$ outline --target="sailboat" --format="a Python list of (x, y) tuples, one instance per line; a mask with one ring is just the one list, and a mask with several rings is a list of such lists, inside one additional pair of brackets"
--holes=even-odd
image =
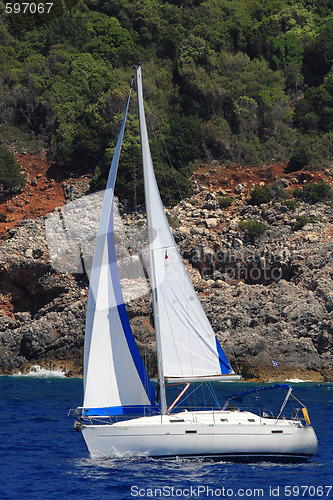
[[(140, 456), (169, 458), (180, 457), (199, 457), (217, 459), (266, 459), (283, 458), (301, 460), (312, 457), (317, 451), (317, 439), (304, 407), (303, 417), (296, 416), (292, 419), (281, 418), (282, 411), (291, 393), (290, 387), (278, 417), (258, 415), (249, 411), (238, 411), (233, 404), (241, 395), (230, 397), (227, 404), (213, 409), (177, 409), (177, 402), (183, 397), (190, 384), (208, 384), (221, 381), (235, 381), (241, 378), (232, 369), (220, 345), (194, 289), (179, 253), (166, 217), (155, 177), (150, 150), (144, 109), (141, 66), (137, 65), (136, 74), (148, 234), (149, 274), (152, 293), (158, 367), (158, 397), (137, 348), (127, 313), (121, 288), (117, 264), (113, 223), (114, 191), (127, 114), (133, 85), (133, 78), (111, 166), (100, 218), (90, 278), (86, 323), (84, 358), (84, 406), (75, 409), (76, 421), (73, 428), (81, 432), (91, 457), (123, 457)], [(172, 404), (167, 403), (167, 389), (169, 384), (178, 384), (183, 388)]]

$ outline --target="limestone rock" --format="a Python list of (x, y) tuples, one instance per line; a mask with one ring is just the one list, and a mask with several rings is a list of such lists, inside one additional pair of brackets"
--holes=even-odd
[(210, 229), (216, 227), (218, 223), (218, 220), (215, 218), (207, 218), (205, 222), (208, 229)]
[[(215, 195), (200, 188), (194, 197), (169, 210), (169, 214), (177, 223), (172, 231), (193, 283), (211, 323), (232, 366), (246, 378), (283, 380), (287, 378), (303, 378), (317, 380), (333, 380), (333, 261), (332, 238), (333, 217), (330, 203), (319, 203), (312, 205), (302, 202), (294, 209), (280, 202), (259, 208), (250, 206), (245, 203), (233, 204), (231, 211), (222, 211), (217, 207)], [(82, 374), (85, 315), (88, 286), (87, 277), (82, 273), (57, 269), (50, 258), (48, 241), (45, 231), (45, 219), (23, 221), (9, 233), (10, 238), (0, 244), (0, 373), (10, 373), (27, 370), (33, 364), (62, 368), (69, 374)], [(127, 269), (138, 270), (142, 262), (147, 269), (147, 252), (146, 219), (144, 214), (128, 212), (125, 204), (120, 206), (120, 218), (115, 222), (119, 266), (124, 286), (128, 280)], [(152, 376), (156, 376), (157, 370), (151, 299), (148, 284), (144, 275), (131, 289), (135, 296), (128, 295), (127, 311), (142, 355)], [(249, 241), (238, 227), (242, 219), (268, 224), (269, 230)], [(89, 235), (82, 252), (89, 266), (92, 256), (94, 241), (89, 224), (83, 222), (79, 232)], [(75, 198), (87, 188), (83, 185), (77, 192), (70, 184), (64, 187), (70, 200)], [(293, 224), (301, 215), (314, 220), (295, 231)], [(70, 248), (60, 248), (66, 261)], [(277, 188), (285, 189), (286, 184), (282, 178)], [(273, 360), (279, 364), (273, 367)]]
[(237, 185), (236, 185), (235, 189), (235, 193), (238, 194), (244, 193), (246, 192), (247, 184), (246, 182), (242, 183), (241, 183)]

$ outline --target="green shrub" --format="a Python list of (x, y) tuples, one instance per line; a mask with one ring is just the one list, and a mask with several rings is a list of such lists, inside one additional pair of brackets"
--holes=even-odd
[(232, 205), (232, 201), (233, 202), (232, 198), (228, 196), (226, 196), (219, 198), (219, 202), (220, 208), (226, 208)]
[(297, 231), (303, 228), (306, 224), (311, 223), (313, 223), (317, 220), (313, 217), (311, 217), (309, 218), (305, 216), (297, 216), (296, 218), (296, 222), (293, 223), (292, 226), (293, 231)]
[(307, 201), (311, 203), (316, 203), (325, 200), (328, 196), (331, 190), (331, 186), (327, 183), (323, 181), (316, 183), (311, 183), (304, 185), (303, 190), (297, 189), (293, 190), (292, 194), (296, 198), (301, 199)]
[(260, 205), (266, 203), (267, 203), (272, 199), (272, 195), (268, 187), (262, 187), (262, 188), (255, 186), (253, 190), (252, 189), (250, 193), (250, 197), (248, 200), (248, 204), (253, 205)]
[(178, 220), (173, 217), (169, 215), (167, 215), (168, 222), (170, 227), (173, 229), (175, 229), (179, 227), (180, 225), (178, 221)]
[(0, 183), (5, 189), (19, 186), (23, 186), (25, 183), (25, 179), (20, 170), (20, 166), (17, 161), (13, 153), (9, 151), (7, 147), (0, 145)]
[(331, 190), (331, 186), (327, 183), (323, 181), (321, 181), (317, 183), (310, 183), (304, 186), (302, 198), (305, 200), (308, 200), (314, 203), (324, 200), (327, 196), (328, 194)]
[(303, 190), (302, 190), (298, 188), (294, 188), (296, 189), (292, 190), (292, 196), (297, 199), (298, 199), (298, 200), (302, 198), (302, 196)]
[(286, 185), (284, 184), (282, 180), (278, 180), (274, 182), (269, 186), (269, 189), (271, 196), (274, 200), (283, 200), (287, 199), (290, 195), (289, 191), (285, 190)]
[(282, 202), (282, 206), (283, 205), (287, 207), (292, 210), (295, 210), (299, 205), (300, 204), (298, 200), (294, 199), (290, 199), (292, 200), (286, 200)]
[(248, 235), (251, 241), (265, 233), (268, 228), (269, 227), (264, 224), (256, 221), (246, 220), (241, 220), (238, 226), (240, 230), (245, 230)]
[(5, 212), (1, 211), (0, 212), (0, 222), (6, 222), (7, 220), (7, 214)]
[(294, 151), (291, 156), (289, 160), (286, 168), (286, 172), (294, 172), (299, 170), (305, 167), (311, 161), (312, 157), (312, 155), (310, 151), (307, 147), (303, 146), (298, 146)]

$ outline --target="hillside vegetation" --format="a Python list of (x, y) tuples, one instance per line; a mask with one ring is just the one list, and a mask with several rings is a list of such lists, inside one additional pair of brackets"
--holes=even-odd
[[(286, 162), (289, 173), (300, 168), (330, 169), (333, 158), (333, 4), (327, 0), (111, 0), (56, 0), (50, 12), (38, 14), (6, 13), (5, 3), (0, 1), (0, 129), (3, 157), (6, 148), (13, 147), (18, 153), (28, 148), (31, 152), (47, 149), (49, 157), (60, 168), (94, 174), (92, 186), (96, 189), (103, 187), (118, 132), (134, 64), (142, 60), (144, 72), (144, 88), (149, 129), (155, 166), (164, 202), (171, 204), (191, 191), (187, 176), (200, 161), (211, 160), (255, 166), (263, 162)], [(141, 202), (140, 150), (136, 104), (133, 98), (122, 155), (122, 165), (117, 192), (125, 197)], [(8, 177), (22, 181), (16, 172)]]

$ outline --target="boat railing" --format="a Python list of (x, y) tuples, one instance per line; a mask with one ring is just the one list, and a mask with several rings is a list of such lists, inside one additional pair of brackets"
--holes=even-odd
[(157, 410), (147, 407), (142, 409), (142, 414), (135, 411), (136, 408), (127, 407), (125, 414), (121, 414), (115, 415), (110, 413), (107, 407), (103, 408), (99, 408), (101, 414), (89, 414), (89, 409), (81, 407), (77, 407), (79, 408), (70, 409), (67, 415), (79, 419), (82, 424), (85, 425), (88, 423), (92, 425), (105, 424), (115, 423), (121, 421), (128, 420), (140, 417), (152, 416), (161, 414)]
[(300, 422), (306, 425), (311, 425), (311, 423), (306, 409), (303, 405), (303, 407), (297, 408), (292, 412), (291, 420), (295, 421), (296, 422)]
[[(280, 413), (274, 414), (271, 410), (264, 407), (242, 406), (240, 407), (232, 405), (221, 411), (221, 408), (202, 406), (196, 406), (196, 408), (179, 408), (177, 412), (170, 412), (167, 416), (177, 418), (177, 414), (181, 413), (185, 411), (189, 412), (189, 418), (193, 419), (197, 419), (197, 412), (203, 411), (207, 414), (211, 412), (212, 424), (220, 423), (222, 411), (226, 413), (236, 413), (246, 411), (259, 417), (260, 421), (269, 419), (276, 422), (287, 419), (297, 423), (301, 423), (309, 424), (304, 415), (303, 407), (295, 408), (291, 415), (287, 415)], [(136, 412), (131, 413), (131, 408), (128, 408), (126, 414), (118, 415), (113, 415), (108, 412), (108, 408), (101, 408), (105, 414), (101, 415), (95, 415), (89, 414), (85, 408), (79, 407), (74, 409), (70, 409), (68, 415), (80, 420), (80, 425), (87, 425), (110, 424), (140, 417), (144, 417), (160, 415), (157, 410), (145, 408), (140, 415)]]
[(220, 422), (221, 412), (226, 413), (240, 413), (247, 412), (256, 416), (261, 419), (267, 419), (279, 421), (288, 419), (298, 421), (302, 420), (302, 408), (299, 408), (293, 411), (291, 410), (284, 412), (278, 411), (274, 412), (266, 407), (253, 405), (249, 406), (243, 405), (234, 405), (232, 404), (223, 409), (216, 407), (209, 407), (206, 405), (198, 406), (197, 404), (195, 408), (187, 407), (177, 408), (177, 412), (170, 412), (169, 415), (176, 417), (178, 413), (187, 411), (190, 415), (193, 411), (192, 420), (197, 418), (196, 412), (204, 411), (207, 415), (211, 413), (213, 424)]
[[(202, 410), (211, 410), (213, 415), (213, 423), (215, 423), (215, 418), (217, 413), (222, 411), (227, 412), (243, 412), (245, 411), (258, 416), (261, 419), (266, 419), (275, 420), (276, 422), (284, 420), (290, 420), (296, 422), (301, 422), (305, 421), (305, 423), (309, 424), (304, 413), (303, 407), (295, 408), (293, 410), (289, 409), (289, 411), (284, 412), (278, 411), (275, 413), (271, 410), (266, 407), (256, 406), (242, 406), (231, 405), (223, 410), (221, 410), (214, 408), (210, 409), (206, 407), (202, 407)], [(199, 406), (195, 409), (200, 411)]]

